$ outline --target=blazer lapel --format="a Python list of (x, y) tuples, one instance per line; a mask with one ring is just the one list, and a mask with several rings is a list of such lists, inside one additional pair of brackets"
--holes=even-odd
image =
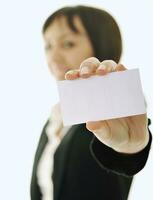
[(61, 193), (61, 187), (63, 183), (64, 175), (65, 177), (66, 168), (69, 156), (69, 151), (71, 151), (71, 141), (73, 137), (76, 132), (76, 130), (80, 128), (81, 125), (73, 125), (68, 132), (64, 137), (62, 141), (56, 151), (54, 155), (54, 169), (52, 177), (53, 178), (54, 186), (54, 200), (58, 200)]
[(40, 138), (39, 141), (38, 147), (36, 152), (34, 162), (32, 175), (31, 184), (31, 198), (34, 199), (39, 199), (37, 198), (41, 199), (41, 195), (38, 184), (37, 177), (36, 172), (37, 174), (37, 167), (38, 163), (43, 151), (48, 140), (48, 139), (45, 133), (45, 131), (46, 127), (48, 123), (47, 121), (46, 125), (45, 125)]

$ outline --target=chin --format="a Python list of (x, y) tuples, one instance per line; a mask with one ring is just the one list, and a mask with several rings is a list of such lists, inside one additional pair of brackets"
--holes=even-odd
[(65, 80), (65, 77), (63, 76), (55, 76), (54, 74), (54, 78), (58, 81)]

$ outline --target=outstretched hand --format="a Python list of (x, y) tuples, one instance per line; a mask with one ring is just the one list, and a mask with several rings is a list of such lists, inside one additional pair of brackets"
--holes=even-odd
[[(149, 139), (149, 135), (148, 128), (147, 129), (148, 121), (147, 116), (146, 114), (142, 114), (140, 115), (130, 116), (122, 118), (113, 119), (107, 120), (103, 120), (91, 122), (87, 122), (86, 125), (87, 129), (93, 133), (101, 142), (119, 152), (129, 154), (138, 152), (142, 150), (148, 143)], [(73, 70), (75, 69), (68, 71), (65, 75), (65, 79), (68, 80), (72, 80), (80, 78), (88, 78), (93, 75), (98, 75), (103, 76), (116, 71), (120, 71), (127, 70), (122, 64), (118, 64), (116, 63), (112, 60), (105, 60), (101, 63), (96, 57), (92, 57), (87, 59), (82, 62), (79, 69)]]

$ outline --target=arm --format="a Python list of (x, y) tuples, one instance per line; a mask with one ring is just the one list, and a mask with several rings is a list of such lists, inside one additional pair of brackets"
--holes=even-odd
[[(127, 175), (132, 175), (138, 172), (145, 165), (150, 147), (151, 141), (151, 135), (148, 129), (148, 122), (147, 113), (141, 114), (119, 118), (89, 122), (86, 123), (86, 128), (96, 136), (92, 144), (93, 154), (103, 165), (103, 167), (107, 168), (113, 171)], [(77, 72), (73, 73), (73, 71), (67, 72), (65, 76), (66, 80), (71, 80), (76, 79), (80, 77), (83, 78), (87, 78), (93, 75), (100, 75), (102, 76), (112, 72), (118, 71), (122, 71), (127, 70), (122, 64), (118, 64), (111, 60), (105, 60), (101, 62), (96, 58), (92, 57), (85, 60), (81, 63), (80, 68)], [(101, 149), (101, 155), (99, 154)]]
[[(111, 171), (115, 173), (124, 175), (125, 176), (132, 176), (139, 172), (145, 165), (148, 157), (150, 148), (151, 148), (152, 136), (150, 131), (148, 127), (149, 135), (149, 141), (146, 147), (142, 150), (136, 153), (132, 154), (128, 154), (120, 153), (116, 151), (102, 143), (95, 137), (93, 139), (90, 145), (90, 150), (92, 155), (98, 164), (103, 168), (108, 171)], [(149, 126), (151, 124), (151, 120), (149, 118), (148, 123)]]

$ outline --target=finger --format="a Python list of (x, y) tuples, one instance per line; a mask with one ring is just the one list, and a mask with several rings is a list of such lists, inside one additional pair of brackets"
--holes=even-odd
[(103, 61), (102, 61), (96, 71), (96, 74), (99, 75), (103, 75), (107, 74), (111, 72), (114, 72), (116, 69), (117, 63), (115, 61), (111, 60), (105, 60)]
[(128, 143), (129, 139), (128, 130), (129, 130), (128, 126), (125, 121), (124, 119), (112, 119), (110, 120), (101, 121), (95, 122), (87, 122), (86, 126), (88, 130), (89, 130), (94, 133), (97, 138), (102, 142), (108, 146), (117, 150), (118, 149), (126, 143)]
[(79, 69), (74, 69), (67, 71), (65, 74), (65, 79), (68, 80), (73, 80), (79, 78), (80, 74), (79, 76), (80, 72), (79, 74)]
[(96, 74), (99, 75), (104, 75), (108, 73), (113, 72), (116, 70), (117, 63), (115, 61), (111, 60), (106, 60), (102, 61), (96, 71)]
[(140, 114), (142, 115), (137, 115), (126, 117), (125, 119), (127, 123), (130, 128), (129, 135), (130, 133), (130, 137), (133, 142), (138, 143), (144, 140), (145, 140), (146, 134), (148, 127), (148, 119), (146, 114)]
[(94, 133), (95, 135), (99, 140), (107, 145), (106, 142), (107, 140), (107, 142), (111, 140), (111, 133), (109, 128), (107, 122), (103, 120), (104, 121), (100, 121), (88, 122), (86, 124), (86, 128), (90, 131)]
[(128, 135), (129, 133), (129, 143), (126, 149), (124, 147), (124, 150), (121, 150), (121, 147), (120, 150), (121, 152), (126, 151), (128, 153), (135, 153), (139, 151), (140, 151), (145, 148), (145, 147), (148, 143), (149, 139), (149, 134), (147, 124), (148, 121), (147, 116), (146, 114), (140, 114), (142, 115), (138, 115), (126, 117), (124, 118), (129, 128)]
[(125, 66), (121, 64), (117, 64), (116, 69), (116, 71), (123, 71), (128, 69), (126, 68), (125, 67)]
[(91, 57), (87, 59), (82, 62), (80, 66), (80, 77), (83, 78), (87, 78), (94, 74), (95, 74), (96, 70), (100, 63), (100, 62), (97, 58), (93, 57)]
[(111, 130), (112, 134), (112, 141), (111, 145), (116, 149), (122, 148), (120, 147), (128, 143), (129, 141), (129, 129), (128, 125), (124, 119), (125, 118), (119, 118), (117, 119), (113, 119), (107, 120), (107, 123)]

